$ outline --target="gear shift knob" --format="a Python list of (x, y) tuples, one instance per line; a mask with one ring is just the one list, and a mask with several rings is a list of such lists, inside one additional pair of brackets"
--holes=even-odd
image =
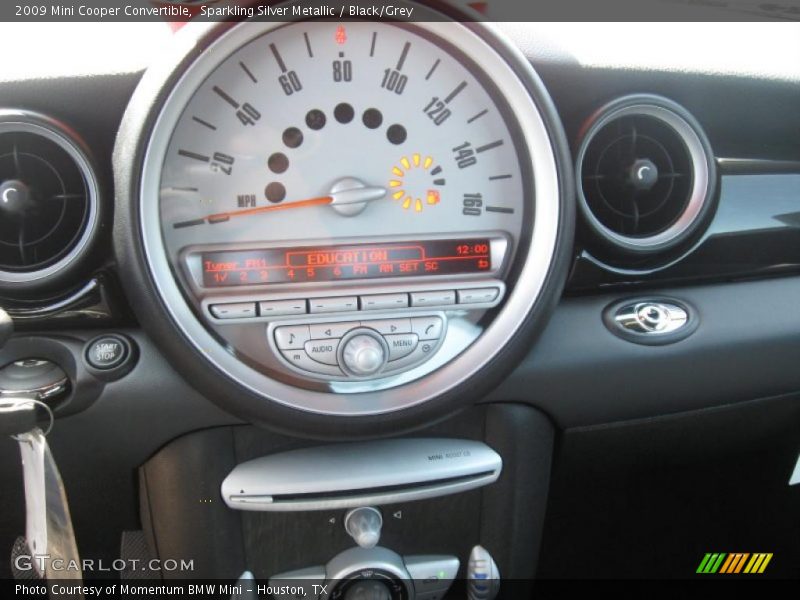
[(10, 338), (13, 332), (13, 322), (7, 312), (0, 307), (0, 349), (2, 349)]

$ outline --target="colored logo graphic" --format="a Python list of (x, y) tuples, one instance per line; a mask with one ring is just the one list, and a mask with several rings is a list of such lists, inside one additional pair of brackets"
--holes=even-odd
[(762, 574), (773, 557), (773, 553), (706, 553), (696, 571), (699, 574)]

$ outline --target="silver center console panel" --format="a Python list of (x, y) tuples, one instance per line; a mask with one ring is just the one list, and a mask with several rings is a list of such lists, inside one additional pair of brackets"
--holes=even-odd
[(437, 497), (478, 488), (497, 481), (502, 469), (502, 458), (482, 441), (430, 438), (405, 438), (314, 447), (269, 455), (237, 465), (221, 484), (221, 496), (229, 508), (250, 511), (302, 511), (335, 509), (405, 502)]
[(251, 511), (311, 511), (351, 508), (344, 521), (347, 532), (359, 546), (340, 553), (323, 566), (316, 566), (279, 574), (270, 578), (269, 591), (277, 598), (323, 598), (335, 600), (441, 600), (459, 571), (460, 561), (454, 556), (403, 556), (378, 545), (382, 522), (380, 511), (371, 506), (426, 499), (474, 489), (497, 481), (502, 469), (502, 459), (492, 448), (480, 441), (443, 438), (404, 438), (306, 448), (262, 457), (237, 465), (222, 482), (221, 492), (224, 502), (232, 509)]

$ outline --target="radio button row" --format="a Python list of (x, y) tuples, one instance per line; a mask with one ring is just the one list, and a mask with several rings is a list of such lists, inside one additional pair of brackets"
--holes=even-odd
[[(210, 304), (209, 311), (218, 320), (246, 319), (260, 317), (268, 318), (300, 315), (351, 312), (364, 312), (382, 310), (398, 310), (411, 307), (439, 307), (456, 305), (491, 304), (496, 302), (501, 292), (499, 287), (478, 288), (402, 293), (379, 294), (305, 299), (269, 300), (257, 302), (243, 302)], [(400, 332), (379, 330), (383, 333), (391, 334)], [(333, 336), (327, 335), (322, 337), (341, 337), (341, 333)]]
[(456, 294), (454, 290), (442, 290), (444, 291), (414, 292), (410, 294), (412, 307), (425, 307), (451, 305), (456, 304)]
[(252, 318), (257, 316), (256, 308), (256, 304), (252, 302), (238, 303), (216, 304), (210, 306), (210, 311), (213, 316), (218, 319), (229, 319)]
[(384, 335), (401, 334), (405, 334), (412, 333), (411, 322), (407, 317), (402, 319), (383, 319), (367, 321), (361, 321), (361, 326), (375, 330)]
[(458, 290), (457, 295), (458, 304), (478, 304), (495, 302), (500, 292), (499, 288), (493, 287), (489, 288), (482, 288)]
[(301, 314), (306, 314), (307, 310), (306, 299), (297, 299), (295, 300), (287, 300), (263, 301), (259, 303), (260, 316), (265, 317), (294, 315)]
[(354, 296), (348, 296), (346, 297), (318, 298), (313, 298), (309, 300), (310, 306), (310, 312), (313, 314), (339, 312), (358, 311), (358, 297)]
[(344, 322), (342, 323), (335, 323), (313, 324), (309, 326), (310, 330), (311, 339), (316, 340), (324, 340), (337, 339), (342, 337), (350, 330), (358, 326), (359, 322)]
[(297, 326), (286, 326), (277, 328), (274, 333), (277, 346), (281, 350), (287, 350), (304, 349), (305, 343), (311, 339), (309, 328), (307, 325), (301, 325)]
[(401, 334), (399, 335), (389, 335), (383, 336), (389, 348), (389, 355), (388, 360), (391, 362), (405, 357), (413, 352), (417, 347), (419, 339), (417, 335), (413, 334)]
[[(439, 316), (421, 317), (328, 323), (278, 326), (274, 330), (274, 340), (283, 358), (296, 368), (323, 376), (336, 377), (369, 377), (384, 372), (388, 374), (412, 368), (424, 362), (434, 354), (444, 334), (445, 320)], [(371, 368), (364, 362), (368, 359), (377, 361), (377, 353), (368, 347), (367, 342), (383, 348), (382, 365)], [(346, 346), (342, 348), (343, 340)]]
[(344, 373), (337, 367), (324, 364), (316, 361), (309, 356), (303, 348), (296, 350), (281, 351), (284, 358), (291, 364), (300, 369), (314, 373), (323, 375), (343, 377)]
[(411, 319), (411, 331), (418, 336), (420, 340), (437, 340), (442, 336), (443, 328), (443, 322), (441, 318), (436, 316), (430, 317), (416, 317)]
[(407, 308), (409, 304), (408, 294), (404, 293), (397, 293), (395, 294), (385, 294), (361, 296), (361, 309), (365, 311), (372, 310), (394, 309)]

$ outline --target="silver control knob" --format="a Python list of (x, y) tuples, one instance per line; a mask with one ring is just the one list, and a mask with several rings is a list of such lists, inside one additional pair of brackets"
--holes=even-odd
[(347, 532), (361, 548), (369, 549), (375, 547), (380, 540), (383, 522), (381, 512), (372, 507), (362, 507), (349, 511), (346, 515), (344, 521), (344, 525)]
[(342, 344), (341, 357), (342, 366), (350, 373), (356, 376), (365, 377), (373, 375), (382, 369), (386, 362), (388, 353), (386, 349), (386, 343), (375, 334), (357, 332), (351, 337), (345, 339)]

